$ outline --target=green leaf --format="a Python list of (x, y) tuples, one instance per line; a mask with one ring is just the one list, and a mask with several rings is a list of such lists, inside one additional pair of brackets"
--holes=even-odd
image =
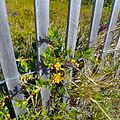
[(42, 110), (42, 111), (41, 115), (46, 116), (47, 116), (47, 114), (46, 110)]

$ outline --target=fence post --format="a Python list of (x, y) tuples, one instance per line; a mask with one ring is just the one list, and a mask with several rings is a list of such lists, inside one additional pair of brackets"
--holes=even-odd
[[(46, 39), (44, 38), (48, 35), (49, 19), (49, 0), (34, 0), (35, 17), (36, 31), (36, 39), (37, 47), (38, 63), (38, 69), (40, 77), (46, 81), (48, 80), (49, 73), (49, 69), (47, 68), (43, 68), (44, 64), (43, 66), (43, 62), (42, 62), (40, 57), (43, 51), (45, 51), (48, 45), (48, 43)], [(50, 98), (50, 90), (46, 89), (48, 88), (43, 87), (41, 88), (42, 104), (45, 109), (48, 105), (48, 102)]]
[(66, 44), (67, 50), (71, 49), (74, 54), (75, 50), (76, 44), (77, 35), (77, 31), (79, 22), (80, 10), (81, 4), (81, 0), (69, 0), (69, 6), (70, 4), (68, 14), (69, 15), (68, 18), (69, 19), (68, 22), (67, 26), (68, 24), (67, 29), (67, 43)]
[(19, 74), (17, 69), (16, 60), (14, 54), (14, 52), (11, 39), (10, 35), (10, 31), (8, 23), (7, 13), (5, 5), (5, 1), (4, 0), (0, 0), (0, 61), (2, 68), (6, 83), (10, 96), (10, 97), (14, 98), (12, 100), (12, 102), (16, 116), (17, 118), (21, 113), (22, 111), (23, 110), (18, 107), (15, 107), (14, 104), (16, 101), (15, 99), (24, 100), (24, 97), (22, 93), (18, 91), (21, 91), (21, 87), (19, 83)]
[[(116, 58), (117, 60), (120, 54), (119, 51), (120, 53), (120, 36), (117, 44), (117, 45), (115, 49), (114, 56), (114, 64), (116, 64)], [(120, 77), (120, 64), (119, 66), (116, 74), (116, 78), (119, 79)], [(118, 60), (118, 62), (119, 62), (119, 61)]]
[(91, 25), (90, 32), (89, 47), (91, 48), (95, 47), (96, 40), (98, 32), (98, 30), (100, 22), (102, 11), (103, 6), (104, 2), (104, 0), (94, 0), (94, 6), (92, 16)]
[[(71, 49), (72, 51), (72, 56), (74, 56), (75, 49), (76, 45), (77, 33), (79, 21), (80, 14), (81, 0), (69, 0), (68, 7), (68, 14), (67, 27), (66, 42), (66, 49), (69, 50)], [(68, 95), (66, 87), (65, 86), (66, 95), (66, 97), (63, 97), (63, 102), (69, 104), (68, 97), (69, 99), (69, 95)], [(69, 77), (71, 80), (72, 76), (72, 70), (73, 69), (69, 68), (69, 72), (70, 74), (68, 75), (68, 79)], [(65, 83), (66, 85), (64, 86), (68, 85), (68, 83), (69, 83), (67, 79), (66, 78)], [(70, 106), (67, 106), (67, 110), (68, 108)]]
[(110, 31), (114, 29), (116, 24), (118, 15), (120, 11), (120, 0), (113, 0), (112, 6), (112, 10), (110, 15), (108, 29), (107, 34), (105, 39), (105, 43), (102, 56), (102, 61), (101, 65), (104, 66), (106, 57), (108, 53), (107, 52), (110, 46), (112, 39), (113, 35), (113, 31)]

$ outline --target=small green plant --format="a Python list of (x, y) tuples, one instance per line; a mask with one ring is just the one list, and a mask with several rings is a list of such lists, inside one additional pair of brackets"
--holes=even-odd
[[(27, 116), (27, 119), (41, 119), (46, 120), (57, 119), (61, 120), (63, 119), (67, 120), (86, 119), (93, 119), (97, 120), (104, 119), (102, 120), (107, 119), (111, 120), (115, 118), (119, 117), (119, 111), (116, 110), (120, 108), (118, 108), (117, 105), (120, 103), (115, 103), (116, 100), (119, 100), (119, 94), (115, 87), (114, 82), (118, 83), (116, 79), (114, 77), (114, 72), (116, 69), (116, 67), (111, 68), (105, 67), (102, 72), (97, 71), (96, 73), (92, 73), (88, 71), (86, 73), (86, 67), (85, 63), (86, 65), (90, 59), (92, 62), (93, 67), (96, 67), (96, 65), (99, 65), (99, 60), (94, 57), (92, 51), (89, 49), (81, 49), (76, 51), (75, 56), (71, 58), (70, 55), (72, 54), (70, 50), (65, 50), (65, 44), (63, 44), (65, 39), (58, 31), (50, 29), (50, 32), (48, 37), (49, 41), (49, 43), (48, 47), (45, 52), (42, 53), (41, 57), (44, 64), (46, 66), (50, 68), (50, 76), (48, 81), (46, 82), (42, 79), (36, 79), (35, 82), (35, 86), (29, 86), (26, 84), (23, 85), (24, 91), (26, 91), (28, 95), (27, 94), (26, 99), (27, 100), (23, 101), (23, 106), (28, 109), (27, 110), (27, 114), (25, 115), (21, 115), (20, 118), (24, 120)], [(50, 103), (49, 104), (51, 108), (49, 112), (48, 113), (42, 108), (41, 103), (41, 98), (39, 93), (40, 89), (44, 85), (48, 88), (50, 89), (51, 93)], [(66, 89), (65, 88), (65, 84), (64, 84), (66, 79), (70, 80), (69, 75), (69, 70), (71, 67), (73, 71), (72, 75), (72, 79), (66, 87)], [(69, 110), (67, 109), (68, 105), (68, 104), (63, 103), (63, 99), (64, 97), (68, 97), (69, 105)], [(69, 96), (66, 96), (66, 90), (68, 91)], [(113, 107), (117, 106), (117, 109)]]
[[(95, 53), (98, 54), (97, 52), (93, 53), (91, 49), (86, 48), (88, 37), (88, 31), (90, 24), (91, 13), (89, 0), (85, 0), (87, 1), (82, 1), (85, 5), (89, 4), (88, 6), (82, 6), (81, 13), (80, 27), (77, 41), (78, 43), (76, 49), (75, 56), (71, 58), (72, 51), (65, 49), (65, 33), (58, 29), (50, 29), (47, 38), (49, 43), (48, 47), (45, 52), (42, 53), (41, 58), (44, 64), (44, 66), (50, 68), (50, 73), (49, 80), (45, 81), (37, 76), (36, 74), (24, 76), (20, 76), (20, 81), (22, 88), (22, 90), (25, 96), (25, 100), (16, 102), (15, 105), (26, 109), (26, 113), (18, 117), (22, 120), (29, 120), (33, 119), (48, 120), (86, 120), (90, 119), (97, 120), (115, 120), (120, 118), (120, 102), (119, 87), (120, 85), (119, 80), (115, 80), (115, 73), (118, 67), (118, 65), (111, 67), (109, 66), (111, 58), (112, 57), (108, 56), (107, 63), (105, 67), (99, 73), (100, 60), (99, 56), (94, 56)], [(36, 53), (35, 36), (33, 10), (33, 1), (27, 0), (22, 1), (20, 0), (6, 0), (8, 11), (11, 34), (13, 42), (15, 53), (17, 60), (18, 69), (21, 74), (32, 71), (36, 71)], [(49, 20), (55, 24), (50, 24), (53, 26), (65, 27), (65, 20), (67, 16), (67, 1), (62, 1), (64, 2), (54, 0), (50, 2), (51, 7), (50, 14), (51, 20)], [(2, 90), (0, 93), (0, 115), (1, 119), (10, 119), (10, 113), (6, 103), (10, 102), (11, 98)], [(49, 112), (43, 109), (42, 102), (40, 92), (40, 88), (44, 86), (50, 89), (51, 93), (49, 104), (50, 108)], [(108, 19), (109, 8), (103, 8), (103, 14), (102, 23)], [(91, 72), (87, 69), (90, 60), (92, 65)], [(66, 105), (63, 101), (63, 98), (67, 98), (68, 102)], [(109, 0), (106, 2), (105, 0), (105, 6), (108, 6)], [(72, 81), (70, 74), (72, 68)], [(66, 79), (68, 80), (68, 85), (65, 84)], [(100, 38), (102, 35), (100, 33)], [(101, 41), (101, 39), (98, 40)]]

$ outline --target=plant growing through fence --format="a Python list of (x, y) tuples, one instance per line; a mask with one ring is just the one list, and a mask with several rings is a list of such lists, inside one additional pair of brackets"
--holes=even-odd
[[(27, 108), (27, 114), (19, 116), (22, 119), (40, 119), (57, 119), (96, 119), (100, 118), (104, 119), (119, 118), (119, 111), (112, 106), (119, 106), (119, 102), (117, 102), (119, 97), (119, 91), (115, 91), (118, 90), (119, 83), (117, 79), (115, 79), (115, 75), (119, 65), (119, 63), (111, 67), (109, 63), (112, 55), (111, 54), (106, 57), (106, 66), (102, 68), (102, 71), (99, 71), (100, 63), (100, 56), (98, 56), (98, 52), (100, 52), (97, 48), (99, 48), (96, 43), (96, 52), (97, 53), (93, 53), (90, 48), (82, 48), (83, 45), (78, 47), (75, 52), (75, 47), (77, 35), (77, 29), (79, 17), (80, 1), (70, 2), (69, 10), (68, 38), (68, 43), (74, 39), (73, 44), (67, 44), (67, 51), (65, 48), (65, 37), (61, 36), (57, 31), (50, 29), (49, 34), (47, 35), (49, 19), (48, 18), (48, 13), (49, 9), (47, 0), (45, 1), (42, 0), (38, 2), (37, 0), (35, 2), (36, 29), (37, 35), (36, 34), (37, 41), (38, 63), (38, 71), (40, 72), (40, 76), (36, 75), (37, 74), (21, 76), (22, 89), (25, 95), (25, 99), (22, 101), (20, 100), (16, 102), (14, 107)], [(30, 63), (31, 59), (26, 60), (22, 58), (17, 59), (19, 67), (20, 72), (23, 73), (28, 71), (32, 68)], [(117, 2), (119, 1), (114, 0), (113, 8), (111, 14), (111, 21), (118, 16), (119, 8)], [(5, 118), (4, 113), (6, 113), (4, 107), (5, 107), (4, 103), (5, 99), (1, 100), (2, 105), (1, 112), (3, 119)], [(49, 77), (45, 76), (40, 78), (41, 72), (46, 73), (43, 68), (47, 68), (47, 71), (49, 67)], [(91, 61), (92, 67), (90, 73), (86, 69), (89, 61)], [(73, 69), (72, 79), (68, 74), (69, 67)], [(103, 0), (100, 5), (99, 2), (96, 2), (95, 6), (103, 6)], [(70, 83), (69, 85), (65, 86), (65, 79), (68, 79)], [(96, 33), (97, 35), (99, 21), (97, 23), (93, 21), (92, 26), (94, 22), (97, 27)], [(98, 15), (94, 13), (93, 18), (96, 22), (96, 17), (94, 17)], [(68, 102), (63, 103), (65, 97)], [(45, 24), (41, 24), (40, 20), (46, 23)], [(66, 109), (69, 103), (69, 111)], [(101, 10), (99, 11), (99, 17), (101, 14)], [(12, 100), (9, 96), (8, 101)], [(73, 16), (73, 14), (75, 15), (76, 21)], [(69, 95), (65, 94), (66, 90)], [(39, 62), (43, 64), (39, 66)], [(74, 56), (71, 57), (71, 54), (74, 54)], [(39, 12), (38, 9), (42, 9)], [(94, 33), (94, 30), (90, 32)], [(119, 47), (119, 41), (117, 47)], [(47, 78), (45, 82), (45, 78)], [(74, 22), (77, 21), (77, 23)], [(115, 113), (115, 115), (112, 114)]]
[[(115, 83), (116, 81), (118, 85), (117, 79), (114, 79), (115, 72), (117, 68), (115, 66), (111, 68), (105, 67), (101, 73), (92, 71), (94, 72), (92, 74), (86, 73), (86, 70), (85, 65), (87, 61), (92, 60), (92, 64), (94, 64), (95, 69), (96, 65), (100, 65), (100, 63), (98, 59), (90, 57), (93, 56), (91, 50), (87, 49), (79, 50), (81, 51), (76, 51), (75, 57), (71, 59), (69, 56), (72, 52), (70, 51), (65, 50), (65, 45), (63, 41), (65, 41), (65, 38), (61, 36), (60, 35), (57, 31), (51, 31), (50, 29), (51, 36), (49, 33), (49, 43), (48, 47), (45, 52), (42, 53), (41, 57), (47, 67), (49, 67), (51, 72), (49, 80), (45, 82), (43, 79), (36, 79), (36, 85), (34, 86), (27, 86), (27, 84), (24, 85), (24, 90), (28, 92), (30, 94), (28, 98), (26, 98), (26, 103), (27, 103), (25, 107), (32, 105), (31, 106), (29, 110), (28, 108), (28, 114), (27, 118), (29, 119), (33, 118), (50, 119), (83, 119), (87, 119), (90, 117), (97, 119), (101, 117), (104, 119), (111, 119), (113, 111), (116, 112), (116, 117), (120, 113), (116, 111), (116, 109), (113, 110), (111, 102), (114, 104), (113, 98), (114, 100), (119, 97), (119, 93), (118, 91), (116, 95), (115, 85), (117, 87), (113, 82), (110, 86), (109, 82), (113, 78)], [(49, 114), (41, 107), (37, 107), (39, 106), (37, 105), (41, 103), (39, 97), (39, 89), (44, 85), (51, 90), (51, 94), (50, 99), (51, 110)], [(68, 97), (64, 95), (65, 90), (64, 87), (64, 81), (66, 76), (68, 77), (67, 73), (66, 72), (69, 67), (73, 67), (73, 81), (71, 81), (69, 86), (67, 86), (67, 89), (70, 97), (68, 98), (70, 102), (70, 110), (68, 111), (66, 110), (67, 104), (63, 104), (63, 97)], [(22, 114), (20, 119), (25, 118)], [(31, 104), (27, 100), (32, 100)], [(106, 82), (102, 82), (102, 81), (106, 80)], [(32, 111), (37, 111), (35, 113)], [(93, 111), (90, 110), (93, 109)], [(37, 97), (37, 102), (36, 100)], [(106, 103), (107, 100), (107, 105)], [(110, 109), (109, 111), (107, 110)]]

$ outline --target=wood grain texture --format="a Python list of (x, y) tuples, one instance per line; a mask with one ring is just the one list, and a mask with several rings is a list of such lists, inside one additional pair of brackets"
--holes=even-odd
[(113, 0), (112, 8), (109, 20), (109, 23), (107, 33), (105, 40), (105, 41), (102, 57), (102, 61), (101, 65), (104, 66), (106, 57), (107, 56), (107, 52), (109, 49), (113, 36), (113, 32), (112, 31), (110, 31), (114, 29), (117, 22), (118, 15), (120, 11), (120, 0)]
[(95, 47), (95, 45), (97, 37), (99, 26), (101, 18), (102, 11), (104, 2), (104, 0), (94, 0), (94, 6), (92, 16), (91, 25), (90, 32), (89, 47), (91, 48)]
[[(48, 80), (49, 73), (49, 69), (47, 68), (43, 68), (43, 62), (42, 62), (40, 57), (43, 51), (45, 51), (48, 45), (48, 43), (46, 39), (44, 38), (48, 35), (49, 19), (49, 0), (34, 0), (35, 15), (36, 33), (37, 50), (38, 60), (38, 69), (40, 77), (45, 80)], [(44, 88), (41, 88), (42, 103), (44, 107), (47, 107), (48, 102), (50, 98), (50, 91), (47, 89), (43, 87)]]
[[(7, 13), (6, 11), (5, 2), (4, 0), (0, 0), (0, 61), (2, 68), (5, 80), (6, 80), (7, 87), (10, 95), (14, 99), (16, 98), (17, 99), (23, 100), (24, 98), (22, 94), (20, 93), (18, 93), (18, 94), (14, 96), (14, 94), (16, 94), (20, 89), (21, 88), (19, 82), (19, 74), (17, 69), (16, 60), (14, 54), (14, 52), (11, 39), (10, 35), (10, 31), (8, 23)], [(14, 105), (15, 101), (16, 100), (12, 100), (12, 102), (16, 116), (17, 117), (20, 113), (21, 115), (21, 109), (19, 107), (15, 107)]]

